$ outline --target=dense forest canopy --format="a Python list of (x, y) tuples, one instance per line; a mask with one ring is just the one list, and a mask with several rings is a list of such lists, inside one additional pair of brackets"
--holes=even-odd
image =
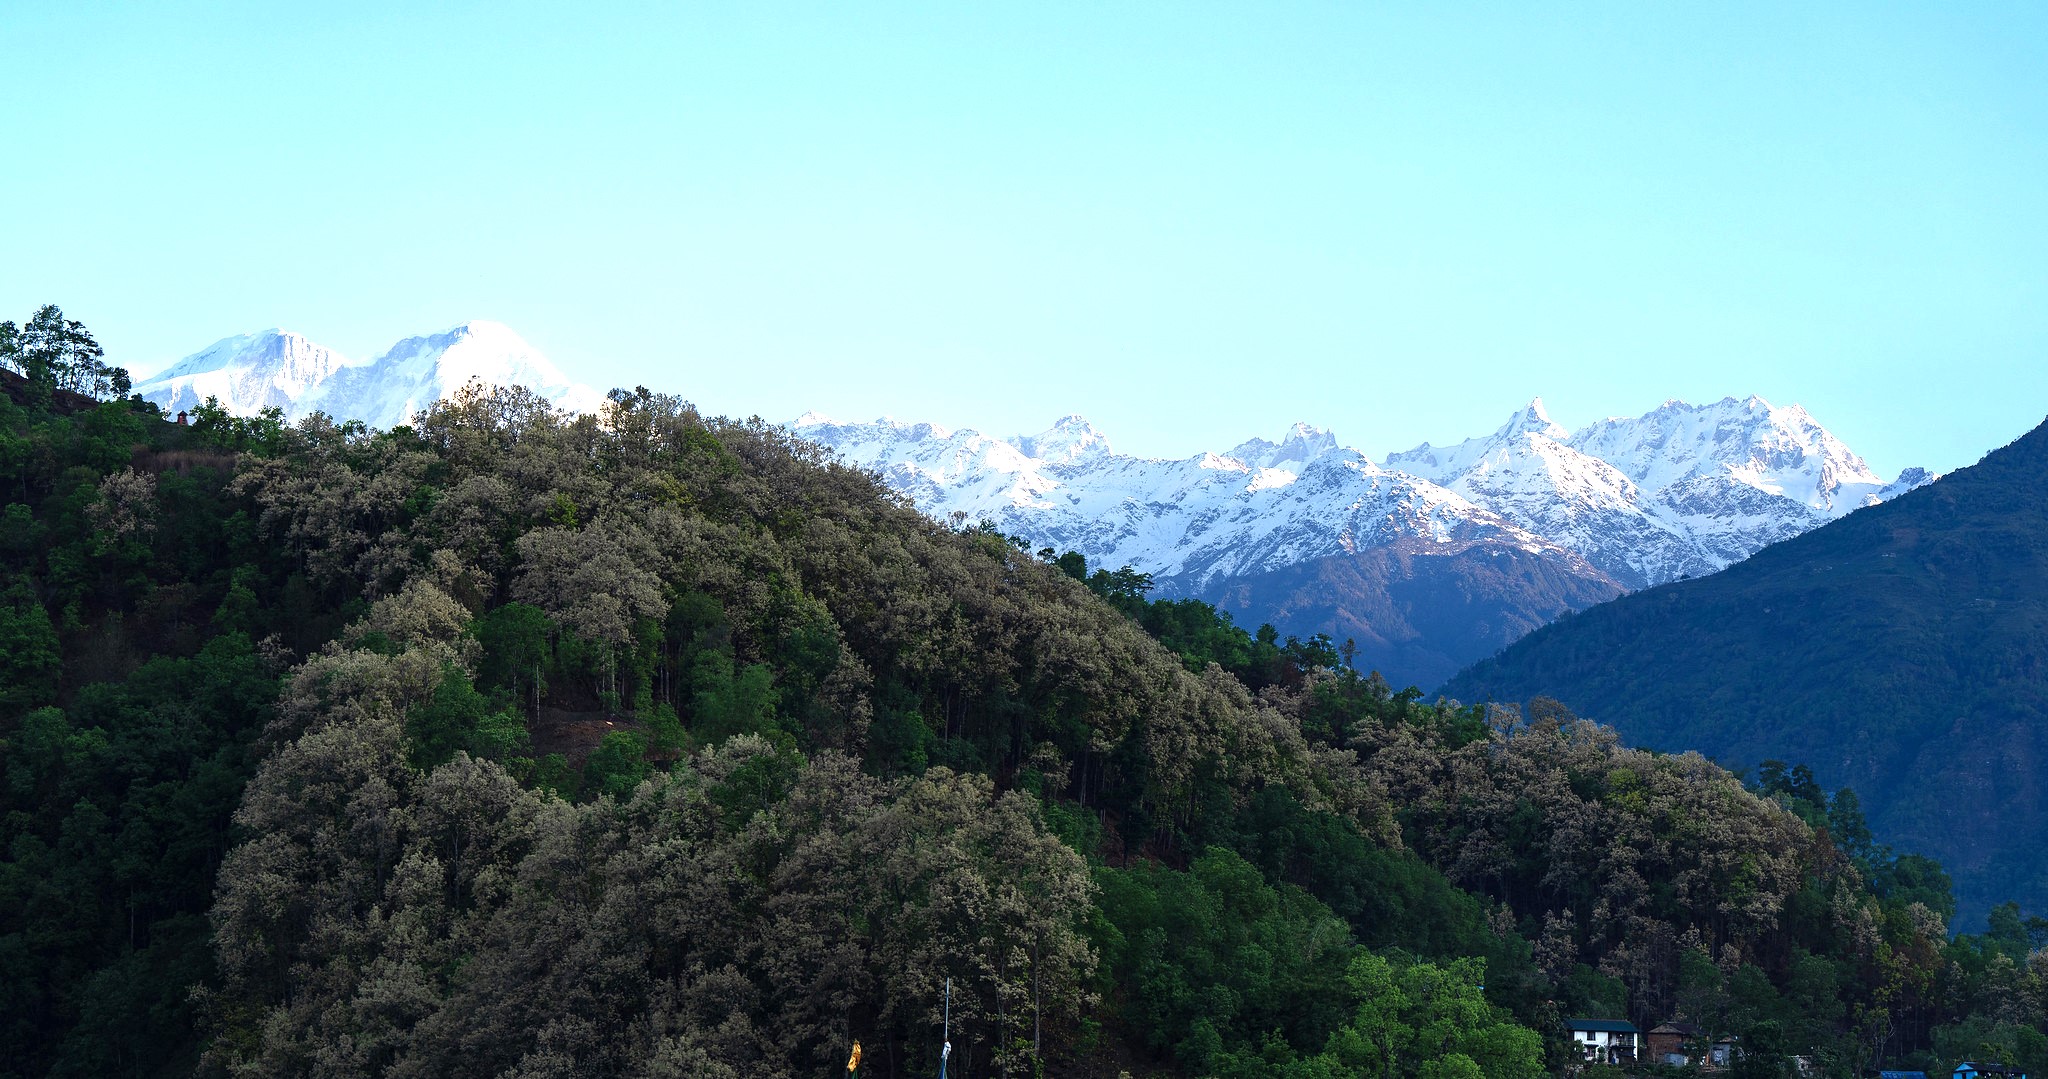
[(384, 433), (316, 416), (294, 426), (206, 407), (179, 425), (106, 383), (75, 388), (28, 369), (13, 330), (0, 374), (0, 829), (0, 1075), (739, 1075), (839, 1070), (859, 1039), (863, 1076), (933, 1074), (951, 981), (951, 1075), (1529, 1077), (1566, 1065), (1565, 1016), (1679, 1019), (1744, 1040), (1746, 1075), (1789, 1075), (1796, 1054), (1830, 1075), (1979, 1055), (2047, 1065), (2048, 924), (2003, 908), (1987, 934), (1950, 939), (1948, 881), (1937, 864), (1873, 845), (1852, 792), (1825, 792), (1797, 767), (1772, 766), (1747, 784), (1698, 756), (1645, 753), (1546, 701), (1522, 713), (1436, 702), (1352, 669), (1345, 646), (1242, 629), (1200, 600), (1150, 601), (1144, 576), (922, 517), (876, 481), (769, 425), (711, 418), (661, 393), (616, 391), (600, 416), (565, 416), (523, 390), (474, 388)]

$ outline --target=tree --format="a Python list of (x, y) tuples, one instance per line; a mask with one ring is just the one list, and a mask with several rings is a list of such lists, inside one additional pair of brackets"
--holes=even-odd
[(772, 670), (766, 664), (751, 664), (735, 672), (733, 661), (720, 651), (706, 651), (699, 656), (692, 673), (694, 687), (692, 729), (697, 738), (709, 744), (737, 734), (766, 732), (773, 726), (775, 697)]
[(549, 656), (549, 642), (555, 631), (554, 625), (540, 608), (515, 601), (491, 611), (471, 623), (470, 632), (482, 647), (479, 665), (479, 682), (486, 686), (503, 689), (530, 714), (538, 714), (540, 698), (546, 691), (545, 666)]
[[(1128, 564), (1114, 571), (1098, 569), (1087, 577), (1086, 582), (1093, 591), (1127, 613), (1134, 613), (1139, 605), (1144, 604), (1146, 595), (1153, 587), (1152, 574), (1137, 571)], [(1078, 568), (1085, 569), (1085, 559)]]
[(56, 305), (44, 305), (25, 323), (18, 328), (11, 322), (0, 323), (0, 365), (12, 367), (28, 379), (32, 401), (47, 405), (54, 390), (61, 388), (103, 399), (127, 395), (131, 385), (126, 370), (101, 363), (102, 349), (81, 322), (66, 318)]
[(1685, 950), (1679, 957), (1679, 974), (1676, 991), (1676, 1000), (1679, 1016), (1703, 1028), (1709, 1042), (1729, 1032), (1727, 1011), (1729, 1004), (1726, 977), (1703, 948), (1693, 947)]
[(521, 535), (515, 544), (521, 563), (513, 594), (522, 602), (539, 607), (554, 620), (597, 649), (598, 692), (615, 707), (618, 700), (617, 671), (619, 651), (631, 643), (633, 627), (642, 620), (663, 618), (670, 610), (659, 578), (665, 562), (647, 531), (626, 518), (609, 517), (582, 528), (542, 528)]
[(58, 636), (46, 610), (25, 581), (17, 580), (0, 599), (0, 711), (23, 709), (53, 699), (59, 676), (62, 658)]
[(625, 798), (646, 779), (650, 770), (646, 757), (648, 743), (644, 735), (633, 731), (613, 731), (606, 734), (598, 747), (591, 752), (584, 769), (584, 788), (586, 792), (608, 795), (614, 798)]
[(1537, 1033), (1513, 1022), (1484, 999), (1484, 962), (1466, 958), (1442, 967), (1419, 962), (1399, 967), (1385, 958), (1362, 951), (1352, 959), (1346, 981), (1356, 1005), (1352, 1019), (1332, 1035), (1322, 1058), (1340, 1073), (1366, 1079), (1536, 1079), (1543, 1074), (1542, 1041)]

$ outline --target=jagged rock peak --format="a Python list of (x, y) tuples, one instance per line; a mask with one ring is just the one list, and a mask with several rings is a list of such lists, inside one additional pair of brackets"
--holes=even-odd
[(1801, 405), (1775, 406), (1759, 395), (1739, 399), (1732, 396), (1698, 407), (1674, 399), (1639, 417), (1613, 417), (1592, 424), (1570, 436), (1572, 447), (1617, 464), (1636, 482), (1654, 491), (1685, 485), (1695, 489), (1704, 480), (1736, 482), (1834, 516), (1925, 482), (1924, 476), (1904, 475), (1887, 485), (1863, 460), (1817, 422)]
[(247, 415), (268, 407), (279, 407), (290, 420), (317, 411), (383, 428), (407, 421), (415, 412), (455, 392), (474, 378), (488, 385), (523, 385), (569, 411), (594, 411), (604, 398), (593, 389), (570, 381), (546, 357), (503, 323), (474, 319), (433, 334), (405, 338), (370, 361), (351, 360), (291, 332), (278, 329), (223, 339), (137, 385), (136, 392), (168, 409), (184, 409), (212, 395), (233, 414)]
[(918, 422), (906, 424), (894, 424), (898, 429), (904, 431), (912, 440), (945, 440), (953, 437), (954, 430), (943, 425), (930, 422)]
[(801, 433), (885, 474), (891, 484), (935, 514), (959, 510), (1001, 522), (1013, 532), (1158, 574), (1204, 580), (1405, 538), (1462, 536), (1474, 528), (1512, 528), (1520, 541), (1573, 551), (1614, 580), (1632, 588), (1715, 571), (1763, 546), (1925, 481), (1917, 472), (1887, 486), (1803, 412), (1754, 398), (1694, 406), (1674, 400), (1638, 418), (1603, 420), (1574, 435), (1553, 420), (1538, 397), (1491, 433), (1446, 446), (1390, 454), (1380, 466), (1314, 424), (1296, 423), (1276, 439), (1255, 437), (1223, 452), (1162, 461), (1116, 455), (1087, 420), (1071, 415), (1041, 434), (998, 440), (965, 431), (933, 442), (906, 424), (801, 424)]
[(1297, 422), (1290, 427), (1279, 442), (1257, 437), (1244, 441), (1223, 455), (1255, 468), (1276, 467), (1288, 464), (1299, 466), (1340, 447), (1335, 435), (1327, 429), (1303, 422)]
[(1020, 436), (1011, 440), (1011, 444), (1028, 457), (1054, 464), (1074, 463), (1086, 459), (1110, 455), (1113, 451), (1109, 439), (1080, 414), (1070, 414), (1058, 420), (1046, 430), (1034, 436)]
[(273, 328), (261, 332), (227, 337), (138, 382), (135, 392), (171, 411), (190, 409), (212, 396), (235, 414), (252, 414), (260, 409), (274, 407), (290, 412), (295, 401), (353, 361), (294, 332)]
[(146, 380), (152, 382), (202, 370), (213, 370), (228, 366), (251, 366), (267, 360), (301, 370), (309, 360), (315, 361), (315, 370), (321, 371), (346, 361), (340, 354), (315, 344), (303, 335), (280, 328), (271, 328), (255, 333), (226, 337), (185, 358)]
[(1495, 438), (1504, 439), (1534, 434), (1562, 442), (1570, 437), (1570, 431), (1551, 420), (1540, 396), (1532, 399), (1528, 405), (1511, 416), (1505, 424), (1495, 432)]
[(1290, 428), (1282, 443), (1283, 448), (1294, 449), (1310, 457), (1338, 447), (1336, 436), (1330, 430), (1304, 422), (1296, 422)]

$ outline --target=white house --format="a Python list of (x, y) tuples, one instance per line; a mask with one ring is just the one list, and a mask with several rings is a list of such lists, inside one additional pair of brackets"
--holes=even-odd
[(1588, 1063), (1611, 1064), (1632, 1064), (1636, 1061), (1640, 1031), (1635, 1025), (1625, 1020), (1609, 1019), (1573, 1018), (1565, 1020), (1564, 1026), (1580, 1049)]

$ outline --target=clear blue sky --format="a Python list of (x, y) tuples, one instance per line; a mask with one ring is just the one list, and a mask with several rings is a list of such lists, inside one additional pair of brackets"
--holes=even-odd
[(507, 321), (575, 376), (598, 385), (647, 383), (723, 413), (931, 419), (1003, 434), (1036, 431), (1067, 411), (1088, 414), (1125, 451), (1180, 456), (1308, 419), (1373, 454), (1485, 432), (1536, 394), (1564, 424), (1731, 394), (1800, 402), (1885, 472), (1915, 463), (1949, 470), (2024, 432), (2048, 413), (2048, 16), (2042, 4), (1503, 4), (1496, 6), (1309, 4), (560, 5), (45, 4), (1, 5), (0, 318), (56, 301), (95, 330), (113, 359), (147, 371), (227, 335), (281, 324), (354, 356), (472, 317)]

